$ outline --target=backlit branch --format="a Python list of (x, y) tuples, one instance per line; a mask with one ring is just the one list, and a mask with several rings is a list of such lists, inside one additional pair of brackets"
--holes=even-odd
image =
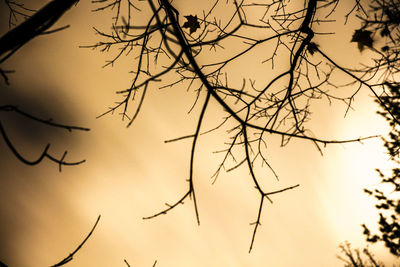
[(73, 260), (73, 258), (75, 255), (83, 246), (90, 237), (94, 231), (101, 217), (101, 215), (99, 215), (94, 225), (91, 230), (85, 238), (78, 246), (77, 248), (66, 257), (56, 264), (51, 266), (52, 267), (56, 267), (64, 265)]
[(65, 158), (67, 154), (67, 151), (65, 151), (61, 158), (57, 158), (48, 153), (50, 146), (48, 143), (37, 159), (33, 160), (29, 160), (27, 159), (19, 153), (10, 140), (6, 132), (3, 127), (3, 126), (0, 121), (0, 132), (3, 139), (8, 147), (18, 160), (19, 160), (25, 164), (30, 165), (36, 165), (42, 162), (42, 160), (46, 158), (53, 162), (57, 163), (59, 165), (59, 169), (60, 173), (62, 170), (62, 166), (72, 166), (81, 164), (85, 162), (87, 160), (83, 160), (76, 162), (71, 162), (65, 161)]
[[(101, 116), (119, 111), (123, 119), (128, 118), (128, 127), (137, 117), (147, 91), (159, 88), (185, 87), (187, 91), (195, 91), (195, 105), (201, 105), (194, 133), (165, 141), (172, 142), (187, 139), (192, 141), (188, 180), (189, 190), (173, 204), (167, 204), (167, 208), (145, 219), (153, 218), (168, 212), (184, 202), (189, 197), (193, 198), (197, 222), (199, 218), (194, 188), (195, 147), (200, 136), (228, 126), (226, 148), (219, 151), (226, 154), (213, 177), (214, 181), (222, 169), (230, 171), (246, 164), (251, 178), (261, 198), (257, 219), (253, 232), (250, 250), (253, 246), (257, 229), (261, 222), (262, 210), (265, 198), (272, 202), (271, 196), (300, 186), (296, 185), (271, 192), (260, 186), (263, 178), (254, 171), (256, 164), (266, 165), (277, 180), (278, 174), (268, 160), (266, 153), (271, 136), (280, 136), (282, 147), (292, 140), (300, 139), (311, 141), (322, 154), (322, 147), (328, 144), (339, 144), (362, 141), (376, 136), (363, 137), (340, 140), (325, 138), (315, 135), (306, 127), (312, 116), (311, 108), (316, 101), (326, 100), (330, 102), (344, 102), (349, 109), (359, 87), (345, 96), (340, 96), (328, 90), (340, 87), (332, 81), (332, 73), (338, 69), (327, 57), (323, 57), (325, 64), (315, 54), (322, 51), (312, 39), (317, 35), (313, 29), (313, 25), (332, 22), (328, 18), (337, 8), (338, 0), (327, 1), (305, 0), (302, 8), (294, 7), (286, 1), (234, 1), (229, 4), (215, 0), (204, 11), (181, 15), (176, 3), (167, 0), (134, 2), (138, 9), (119, 8), (134, 1), (103, 0), (98, 11), (118, 5), (111, 32), (96, 30), (103, 40), (94, 45), (85, 46), (114, 54), (108, 65), (113, 67), (123, 55), (134, 57), (133, 79), (127, 89), (117, 91), (121, 99)], [(220, 125), (208, 130), (202, 129), (210, 99), (226, 113)], [(261, 74), (255, 78), (242, 76), (239, 83), (231, 70), (244, 70), (243, 65)], [(134, 19), (139, 10), (147, 9), (149, 15), (141, 21)], [(132, 101), (138, 98), (136, 106), (132, 112)], [(218, 8), (223, 8), (223, 18), (218, 12)], [(357, 75), (351, 76), (357, 84)], [(261, 13), (260, 17), (253, 16), (257, 12)], [(355, 5), (354, 10), (360, 9)]]

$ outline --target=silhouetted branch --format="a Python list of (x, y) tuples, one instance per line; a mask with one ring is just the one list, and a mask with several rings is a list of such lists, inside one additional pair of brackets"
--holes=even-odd
[[(331, 79), (332, 74), (336, 69), (347, 71), (355, 83), (361, 83), (373, 90), (373, 86), (353, 72), (336, 64), (327, 57), (323, 57), (324, 64), (314, 55), (322, 50), (312, 41), (316, 34), (313, 29), (313, 25), (331, 21), (325, 17), (336, 11), (338, 0), (326, 1), (304, 0), (304, 7), (295, 9), (287, 8), (287, 3), (283, 1), (274, 1), (270, 3), (250, 3), (244, 0), (235, 1), (231, 4), (221, 3), (217, 0), (212, 2), (210, 8), (202, 13), (181, 14), (171, 1), (166, 0), (137, 2), (141, 11), (146, 3), (151, 12), (145, 22), (136, 21), (134, 13), (138, 10), (122, 8), (124, 0), (102, 0), (96, 11), (116, 8), (111, 33), (95, 28), (96, 33), (104, 39), (93, 45), (84, 46), (106, 52), (116, 52), (105, 66), (114, 66), (123, 55), (135, 55), (132, 83), (127, 89), (116, 91), (123, 98), (101, 115), (110, 114), (120, 109), (122, 119), (128, 118), (128, 127), (136, 119), (142, 106), (146, 93), (158, 83), (165, 81), (159, 88), (169, 88), (179, 85), (185, 85), (188, 91), (192, 89), (196, 94), (195, 105), (201, 105), (195, 133), (164, 141), (168, 143), (191, 138), (192, 145), (188, 179), (189, 189), (173, 205), (167, 204), (167, 208), (143, 219), (153, 218), (166, 213), (181, 204), (189, 197), (193, 197), (197, 223), (199, 218), (193, 183), (193, 173), (196, 143), (200, 135), (215, 131), (225, 126), (230, 127), (226, 132), (229, 140), (226, 144), (227, 148), (219, 151), (225, 153), (222, 162), (212, 177), (215, 182), (220, 170), (233, 170), (246, 163), (252, 180), (261, 197), (258, 214), (253, 233), (250, 249), (252, 249), (258, 226), (261, 221), (261, 213), (265, 197), (272, 203), (270, 196), (297, 187), (298, 185), (267, 193), (261, 186), (261, 178), (255, 171), (255, 164), (260, 163), (270, 169), (273, 176), (278, 180), (278, 174), (269, 162), (266, 154), (267, 140), (272, 135), (279, 136), (283, 147), (293, 139), (302, 139), (312, 142), (322, 155), (322, 146), (363, 141), (377, 136), (371, 136), (338, 140), (316, 136), (305, 126), (311, 118), (311, 104), (324, 98), (330, 102), (337, 101), (345, 103), (349, 111), (353, 100), (361, 88), (357, 88), (345, 97), (329, 93), (329, 88), (340, 88)], [(262, 63), (271, 63), (272, 67), (264, 71), (257, 79), (243, 78), (241, 82), (231, 81), (230, 71), (250, 55), (258, 54)], [(210, 130), (200, 129), (211, 98), (226, 115), (220, 124)], [(245, 13), (262, 8), (266, 11), (261, 18), (250, 17)], [(362, 7), (357, 0), (347, 16), (355, 12), (360, 12)], [(285, 61), (275, 69), (278, 54), (286, 54)], [(136, 96), (140, 96), (131, 117), (129, 107)], [(219, 4), (225, 9), (222, 19), (215, 16)], [(235, 45), (235, 49), (223, 51), (225, 46)], [(245, 63), (251, 67), (256, 64), (253, 57), (251, 63)], [(226, 166), (232, 158), (235, 166)], [(162, 58), (163, 66), (157, 64)], [(204, 97), (205, 101), (197, 101)], [(183, 17), (185, 22), (179, 21)]]
[[(345, 263), (346, 263), (345, 267), (384, 267), (383, 263), (378, 263), (375, 259), (372, 253), (366, 248), (363, 249), (362, 254), (359, 249), (352, 249), (350, 243), (346, 242), (345, 243), (340, 245), (339, 247), (344, 255), (344, 257), (339, 255), (336, 257)], [(366, 259), (363, 257), (366, 256)]]
[(190, 163), (189, 178), (188, 180), (189, 184), (189, 188), (187, 193), (179, 200), (174, 204), (172, 205), (168, 205), (167, 203), (168, 208), (154, 215), (146, 217), (143, 217), (143, 219), (150, 219), (166, 213), (175, 207), (180, 204), (183, 204), (183, 202), (188, 196), (193, 198), (194, 205), (197, 222), (199, 225), (200, 223), (199, 215), (198, 211), (194, 188), (193, 180), (194, 170), (194, 161), (195, 151), (197, 140), (200, 134), (201, 125), (203, 121), (204, 115), (206, 111), (210, 98), (211, 93), (207, 93), (207, 95), (200, 114), (197, 126), (196, 131), (193, 137), (191, 154)]
[[(83, 164), (86, 160), (82, 160), (77, 162), (68, 162), (64, 160), (67, 154), (67, 151), (64, 152), (63, 156), (59, 159), (55, 157), (48, 153), (49, 147), (50, 149), (50, 144), (47, 144), (45, 148), (42, 152), (40, 156), (35, 160), (28, 160), (19, 153), (10, 140), (4, 128), (0, 121), (0, 131), (2, 136), (6, 143), (9, 148), (18, 159), (24, 163), (30, 165), (36, 165), (40, 163), (44, 158), (47, 158), (55, 163), (59, 164), (59, 171), (61, 172), (62, 165), (70, 166), (75, 165)], [(44, 120), (21, 110), (17, 106), (9, 105), (0, 106), (0, 111), (9, 112), (14, 112), (33, 121), (52, 127), (65, 129), (71, 132), (72, 130), (89, 131), (90, 129), (82, 127), (65, 125), (53, 122), (51, 119), (47, 120)]]
[[(357, 82), (366, 87), (373, 93), (377, 100), (385, 110), (385, 111), (389, 113), (395, 122), (399, 125), (400, 125), (400, 123), (387, 105), (382, 100), (374, 88), (375, 87), (381, 87), (384, 85), (382, 84), (378, 84), (372, 85), (361, 78), (358, 77), (349, 70), (339, 65), (322, 51), (317, 47), (316, 50), (317, 51), (325, 58), (337, 68), (349, 76), (354, 79), (354, 82)], [(354, 96), (358, 91), (358, 90), (352, 95)]]
[(0, 38), (0, 63), (2, 63), (22, 46), (35, 37), (46, 32), (71, 6), (75, 4), (80, 0), (53, 0), (26, 20), (16, 27), (12, 29)]
[(72, 253), (71, 253), (65, 258), (58, 263), (54, 265), (50, 266), (52, 267), (55, 267), (64, 265), (73, 260), (73, 256), (82, 248), (85, 243), (90, 237), (94, 231), (100, 219), (101, 215), (99, 215), (94, 225), (89, 233), (85, 238)]
[[(2, 137), (13, 154), (22, 162), (29, 165), (36, 165), (42, 162), (45, 157), (59, 165), (59, 170), (61, 173), (63, 165), (68, 166), (78, 165), (83, 163), (87, 160), (83, 160), (76, 162), (69, 162), (64, 160), (67, 154), (67, 151), (65, 151), (62, 157), (58, 158), (51, 155), (48, 151), (50, 147), (48, 143), (40, 155), (36, 160), (29, 160), (22, 156), (14, 146), (12, 143), (0, 121), (0, 132)], [(70, 132), (74, 130), (84, 131), (88, 131), (91, 129), (82, 127), (61, 124), (54, 122), (50, 119), (46, 120), (39, 118), (21, 110), (17, 106), (9, 105), (4, 105), (0, 107), (0, 111), (7, 112), (14, 112), (30, 120), (35, 121), (42, 124), (50, 127), (66, 129)]]
[(167, 212), (168, 212), (180, 204), (184, 204), (183, 200), (184, 201), (189, 195), (190, 197), (191, 192), (191, 188), (189, 188), (189, 190), (185, 193), (183, 197), (181, 197), (178, 201), (171, 205), (167, 203), (164, 204), (169, 208), (162, 210), (162, 211), (150, 216), (144, 217), (142, 218), (145, 219), (151, 219), (159, 216), (160, 215), (167, 214)]
[[(129, 267), (131, 266), (126, 259), (124, 259), (124, 263)], [(152, 267), (155, 267), (157, 263), (157, 260), (155, 260), (154, 265), (153, 263)]]
[(261, 226), (261, 217), (264, 199), (267, 198), (272, 204), (272, 200), (268, 197), (270, 195), (279, 193), (296, 188), (296, 187), (301, 186), (298, 184), (293, 186), (292, 186), (282, 189), (275, 191), (264, 193), (261, 188), (257, 187), (258, 185), (256, 186), (257, 188), (261, 193), (261, 201), (260, 201), (258, 213), (256, 222), (250, 224), (250, 225), (254, 225), (254, 228), (252, 236), (250, 245), (249, 252), (250, 253), (253, 247), (258, 226)]
[(0, 111), (10, 112), (14, 112), (34, 121), (53, 127), (59, 128), (63, 128), (69, 131), (70, 133), (72, 130), (89, 131), (91, 130), (88, 128), (76, 126), (66, 125), (61, 124), (53, 122), (51, 118), (46, 120), (39, 118), (21, 110), (16, 106), (12, 105), (3, 105), (5, 106), (0, 106)]
[[(4, 0), (10, 11), (9, 25), (10, 27), (16, 23), (17, 19), (17, 15), (23, 16), (26, 20), (14, 28), (10, 30), (0, 38), (0, 64), (4, 62), (21, 47), (34, 38), (39, 35), (46, 34), (50, 34), (64, 29), (69, 26), (66, 26), (52, 30), (48, 30), (71, 6), (75, 4), (80, 0), (53, 0), (38, 11), (31, 15), (25, 14), (36, 11), (25, 7), (24, 5), (11, 0)], [(28, 160), (19, 153), (12, 144), (3, 127), (0, 122), (0, 132), (7, 145), (16, 157), (25, 164), (32, 165), (39, 164), (45, 157), (54, 162), (59, 164), (59, 171), (61, 172), (62, 165), (77, 165), (86, 161), (84, 160), (77, 162), (68, 162), (64, 161), (68, 151), (64, 152), (63, 156), (59, 159), (49, 154), (48, 151), (50, 144), (48, 144), (36, 160)], [(51, 120), (44, 120), (34, 116), (21, 110), (17, 106), (9, 105), (0, 106), (0, 111), (9, 112), (14, 112), (23, 116), (29, 119), (51, 127), (63, 128), (69, 131), (75, 130), (88, 131), (90, 129), (81, 127), (64, 125), (56, 123)], [(11, 72), (0, 69), (0, 73), (7, 85), (9, 85), (9, 81), (6, 74)]]
[(23, 17), (21, 18), (26, 19), (30, 17), (33, 12), (36, 12), (36, 10), (27, 7), (23, 4), (16, 1), (8, 0), (4, 0), (4, 1), (10, 12), (9, 13), (9, 28), (18, 24), (18, 17)]
[(87, 160), (83, 160), (76, 162), (70, 162), (64, 161), (65, 158), (67, 154), (66, 150), (63, 155), (60, 159), (58, 159), (49, 154), (48, 151), (50, 147), (50, 144), (47, 144), (45, 148), (42, 152), (40, 156), (35, 160), (28, 160), (19, 153), (13, 145), (11, 141), (9, 139), (0, 121), (0, 132), (6, 144), (15, 156), (22, 162), (28, 165), (36, 165), (40, 163), (45, 158), (47, 158), (52, 161), (58, 164), (59, 165), (59, 169), (60, 173), (62, 171), (62, 167), (63, 165), (68, 166), (78, 165), (83, 163)]
[(0, 74), (3, 78), (6, 84), (6, 85), (10, 85), (9, 80), (7, 74), (8, 73), (13, 73), (16, 71), (4, 70), (0, 68)]

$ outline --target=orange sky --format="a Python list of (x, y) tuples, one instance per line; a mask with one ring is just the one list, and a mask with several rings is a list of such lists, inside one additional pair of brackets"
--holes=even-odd
[[(124, 266), (124, 258), (133, 266), (151, 266), (156, 259), (159, 266), (343, 266), (337, 258), (339, 244), (347, 240), (355, 247), (364, 247), (361, 224), (366, 223), (372, 227), (377, 218), (373, 200), (362, 192), (362, 188), (374, 186), (379, 180), (374, 168), (388, 168), (387, 157), (380, 141), (366, 141), (362, 144), (331, 145), (324, 149), (323, 158), (310, 142), (294, 140), (285, 148), (271, 141), (269, 148), (270, 162), (281, 177), (279, 183), (265, 170), (266, 182), (272, 191), (299, 183), (299, 188), (274, 196), (274, 204), (265, 203), (261, 226), (258, 231), (253, 252), (248, 253), (253, 228), (248, 224), (256, 220), (259, 199), (245, 167), (230, 173), (222, 173), (213, 186), (211, 178), (222, 157), (212, 151), (223, 149), (226, 138), (223, 131), (200, 137), (195, 166), (195, 183), (200, 215), (201, 225), (197, 226), (192, 202), (188, 200), (168, 214), (151, 220), (140, 219), (161, 210), (166, 202), (173, 203), (187, 191), (186, 179), (189, 171), (190, 141), (164, 144), (165, 140), (193, 133), (200, 106), (188, 115), (196, 95), (178, 87), (160, 90), (154, 87), (149, 91), (139, 118), (128, 130), (118, 115), (94, 119), (118, 99), (114, 91), (128, 87), (131, 79), (129, 68), (132, 58), (113, 68), (100, 68), (111, 55), (80, 48), (78, 46), (96, 43), (99, 37), (94, 35), (92, 25), (102, 25), (105, 16), (89, 12), (94, 7), (87, 1), (82, 1), (59, 21), (58, 25), (72, 24), (68, 30), (35, 39), (18, 51), (4, 66), (18, 71), (11, 75), (11, 86), (5, 88), (9, 100), (23, 103), (44, 116), (51, 116), (57, 121), (91, 128), (90, 132), (81, 133), (42, 128), (23, 123), (15, 123), (19, 118), (1, 114), (1, 120), (18, 148), (28, 157), (34, 158), (45, 144), (51, 142), (51, 152), (60, 155), (68, 149), (68, 160), (88, 159), (85, 164), (74, 167), (65, 167), (60, 174), (57, 165), (46, 161), (35, 167), (27, 166), (15, 159), (4, 143), (0, 141), (0, 212), (1, 220), (0, 241), (0, 259), (10, 266), (48, 266), (57, 262), (69, 254), (85, 237), (100, 213), (102, 217), (93, 235), (68, 266)], [(344, 139), (386, 133), (386, 124), (375, 112), (377, 107), (368, 91), (362, 91), (356, 98), (353, 110), (344, 118), (345, 106), (321, 104), (314, 108), (314, 120), (309, 124), (314, 133), (329, 139)], [(355, 44), (348, 43), (355, 24), (343, 25), (343, 18), (339, 16), (334, 28), (339, 34), (317, 40), (323, 49), (345, 64), (362, 60)], [(217, 124), (223, 113), (216, 103), (212, 103), (212, 112), (208, 112), (206, 128)], [(393, 259), (379, 246), (372, 249), (378, 259), (391, 263)]]

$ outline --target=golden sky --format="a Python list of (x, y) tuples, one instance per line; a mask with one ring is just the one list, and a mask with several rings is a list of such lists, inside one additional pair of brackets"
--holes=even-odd
[[(335, 256), (340, 253), (339, 244), (347, 240), (356, 248), (365, 246), (360, 224), (366, 223), (372, 227), (378, 218), (372, 199), (361, 190), (376, 185), (379, 180), (375, 168), (388, 168), (388, 158), (380, 140), (368, 140), (360, 144), (330, 145), (323, 149), (323, 157), (311, 142), (294, 140), (282, 149), (277, 141), (269, 144), (270, 162), (281, 178), (278, 183), (266, 169), (266, 182), (272, 191), (296, 184), (301, 186), (273, 197), (274, 204), (265, 203), (262, 218), (262, 226), (258, 230), (253, 251), (248, 253), (253, 228), (249, 224), (256, 220), (259, 198), (245, 167), (229, 173), (222, 172), (214, 185), (211, 178), (221, 160), (221, 155), (212, 152), (225, 148), (226, 135), (222, 130), (200, 137), (195, 164), (195, 184), (201, 224), (197, 226), (192, 202), (188, 200), (167, 214), (151, 220), (141, 219), (163, 209), (165, 202), (173, 203), (186, 192), (191, 142), (187, 140), (165, 144), (165, 140), (193, 133), (200, 106), (188, 115), (196, 94), (179, 87), (160, 89), (154, 87), (149, 90), (139, 117), (129, 129), (118, 114), (95, 119), (118, 99), (115, 91), (128, 87), (132, 77), (129, 73), (133, 58), (127, 58), (113, 68), (100, 68), (111, 55), (78, 47), (96, 43), (100, 37), (95, 35), (92, 26), (99, 26), (106, 30), (109, 25), (104, 22), (108, 14), (92, 13), (93, 5), (88, 1), (82, 1), (57, 22), (58, 27), (69, 23), (71, 28), (54, 34), (38, 37), (19, 50), (3, 67), (16, 70), (10, 77), (11, 86), (2, 88), (1, 94), (6, 96), (0, 101), (18, 103), (43, 117), (52, 117), (55, 121), (91, 128), (90, 132), (70, 132), (43, 127), (21, 121), (21, 117), (1, 114), (1, 120), (17, 148), (28, 158), (34, 158), (47, 143), (51, 143), (51, 152), (59, 156), (68, 149), (67, 159), (75, 161), (86, 159), (87, 163), (74, 167), (64, 167), (60, 174), (56, 164), (46, 161), (35, 167), (25, 166), (13, 156), (4, 143), (0, 141), (0, 218), (0, 259), (10, 266), (48, 266), (59, 261), (73, 251), (88, 233), (100, 213), (101, 219), (93, 235), (67, 266), (125, 266), (124, 258), (133, 266), (152, 266), (157, 259), (157, 266), (343, 266)], [(330, 106), (326, 101), (314, 107), (313, 121), (309, 124), (314, 133), (329, 139), (342, 139), (386, 133), (387, 125), (376, 113), (376, 106), (369, 91), (361, 91), (355, 100), (354, 107), (344, 119), (346, 106), (337, 104)], [(336, 23), (327, 27), (338, 34), (316, 39), (322, 48), (345, 65), (364, 60), (355, 45), (349, 42), (356, 23), (352, 20), (344, 27), (342, 14), (338, 14)], [(208, 127), (215, 126), (225, 113), (214, 102), (206, 117)], [(378, 259), (390, 264), (393, 259), (378, 245), (372, 249)], [(199, 1), (186, 2), (185, 6), (176, 1), (184, 16)], [(234, 73), (245, 73), (249, 69), (245, 64)], [(2, 20), (2, 34), (6, 30)], [(44, 1), (37, 1), (40, 7)]]

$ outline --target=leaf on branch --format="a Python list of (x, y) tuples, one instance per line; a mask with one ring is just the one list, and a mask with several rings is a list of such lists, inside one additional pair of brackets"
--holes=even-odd
[(373, 47), (373, 43), (374, 41), (371, 36), (372, 32), (367, 30), (359, 29), (360, 30), (355, 30), (355, 31), (352, 37), (351, 42), (357, 42), (358, 45), (358, 49), (362, 52), (365, 46), (372, 48)]
[(185, 28), (190, 28), (190, 34), (194, 33), (199, 27), (200, 29), (200, 25), (196, 14), (195, 16), (192, 15), (187, 15), (189, 16), (184, 16), (186, 19), (187, 20), (182, 27)]
[(319, 45), (313, 42), (310, 42), (308, 46), (308, 51), (311, 55), (315, 55), (314, 54), (318, 49)]

